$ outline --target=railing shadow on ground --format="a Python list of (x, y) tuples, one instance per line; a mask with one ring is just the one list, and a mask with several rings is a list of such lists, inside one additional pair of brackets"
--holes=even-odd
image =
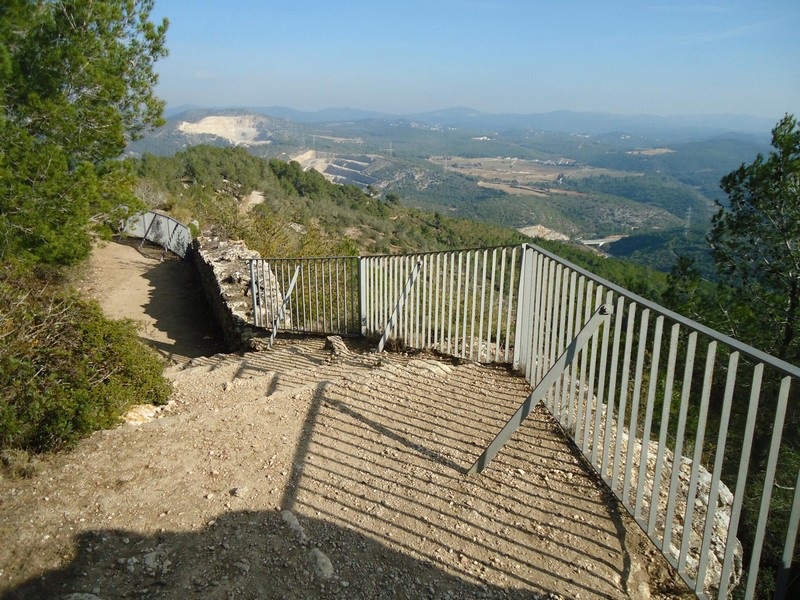
[[(480, 450), (480, 439), (492, 435), (528, 391), (520, 377), (517, 394), (488, 395), (478, 380), (451, 387), (449, 381), (440, 389), (432, 381), (426, 386), (414, 385), (414, 400), (403, 394), (410, 384), (406, 373), (394, 378), (375, 379), (372, 389), (369, 382), (320, 383), (308, 409), (303, 433), (295, 454), (293, 477), (284, 494), (281, 507), (299, 515), (358, 532), (424, 564), (432, 564), (465, 581), (539, 594), (552, 590), (569, 597), (616, 598), (626, 595), (632, 566), (617, 502), (598, 485), (540, 406), (532, 425), (519, 433), (483, 477), (469, 477), (464, 474)], [(475, 405), (492, 405), (487, 413), (476, 419)]]

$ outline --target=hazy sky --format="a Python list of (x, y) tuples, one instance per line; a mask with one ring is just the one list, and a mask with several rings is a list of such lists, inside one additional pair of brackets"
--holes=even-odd
[(549, 0), (319, 0), (157, 0), (153, 17), (170, 19), (167, 43), (171, 55), (156, 65), (160, 75), (159, 94), (171, 106), (287, 106), (302, 110), (345, 106), (400, 114), (454, 107), (469, 107), (489, 112), (535, 113), (556, 110), (597, 111), (624, 114), (749, 114), (777, 119), (787, 112), (800, 116), (800, 0), (762, 0), (698, 2), (678, 0)]

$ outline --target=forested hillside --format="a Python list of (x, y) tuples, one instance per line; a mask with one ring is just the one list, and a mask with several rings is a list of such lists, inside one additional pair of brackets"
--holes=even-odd
[[(305, 255), (390, 253), (501, 245), (519, 243), (526, 238), (514, 230), (495, 225), (464, 220), (401, 206), (397, 194), (368, 193), (354, 186), (333, 184), (314, 170), (303, 171), (298, 163), (255, 157), (242, 148), (219, 148), (208, 146), (195, 146), (172, 157), (145, 156), (140, 159), (129, 159), (139, 177), (137, 192), (142, 200), (154, 208), (170, 211), (177, 218), (187, 221), (197, 219), (200, 227), (230, 238), (242, 238), (264, 255)], [(255, 192), (264, 198), (248, 212), (243, 207), (246, 198)]]

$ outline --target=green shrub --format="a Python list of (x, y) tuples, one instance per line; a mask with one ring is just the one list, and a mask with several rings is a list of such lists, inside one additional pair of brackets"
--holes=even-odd
[(34, 452), (53, 451), (68, 447), (94, 430), (114, 426), (131, 405), (141, 403), (165, 404), (171, 387), (162, 375), (163, 363), (156, 353), (139, 341), (133, 321), (113, 321), (105, 318), (96, 302), (83, 300), (72, 290), (43, 281), (15, 263), (5, 263), (0, 268), (0, 449), (21, 449)]

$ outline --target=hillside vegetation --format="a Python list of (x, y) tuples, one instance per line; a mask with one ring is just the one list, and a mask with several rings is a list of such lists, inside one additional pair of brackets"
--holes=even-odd
[[(154, 208), (170, 211), (177, 218), (187, 221), (196, 219), (201, 227), (224, 237), (244, 239), (264, 256), (396, 253), (521, 243), (526, 237), (511, 229), (412, 209), (400, 205), (397, 194), (370, 194), (354, 186), (333, 184), (314, 170), (304, 171), (298, 163), (255, 157), (242, 148), (220, 148), (208, 146), (195, 146), (172, 157), (147, 156), (130, 160), (140, 179), (137, 189), (141, 199)], [(248, 212), (242, 208), (243, 202), (253, 191), (262, 194), (264, 200)]]
[(139, 344), (134, 324), (105, 320), (97, 304), (80, 298), (69, 284), (70, 269), (88, 257), (94, 236), (110, 233), (105, 223), (119, 218), (117, 207), (137, 204), (131, 192), (132, 174), (118, 159), (127, 142), (162, 122), (163, 103), (151, 93), (156, 77), (153, 64), (165, 53), (164, 42), (167, 24), (149, 21), (152, 3), (115, 0), (99, 3), (65, 0), (61, 2), (13, 2), (0, 8), (0, 449), (3, 467), (14, 452), (39, 452), (65, 448), (90, 431), (117, 423), (121, 414), (134, 402), (165, 403), (170, 388), (161, 377), (163, 366), (154, 351)]
[[(480, 221), (458, 218), (404, 206), (405, 199), (394, 193), (372, 195), (353, 186), (333, 184), (314, 170), (303, 171), (297, 163), (255, 157), (242, 148), (195, 146), (172, 157), (146, 156), (128, 160), (139, 177), (137, 192), (142, 200), (154, 208), (168, 211), (186, 222), (195, 220), (201, 229), (225, 237), (244, 240), (264, 256), (313, 256), (385, 253), (406, 253), (519, 244), (530, 239), (513, 229)], [(602, 257), (581, 246), (537, 240), (543, 246), (607, 279), (658, 302), (667, 286), (667, 276), (632, 263)], [(263, 194), (263, 201), (248, 212), (243, 209), (245, 200), (254, 190)]]

